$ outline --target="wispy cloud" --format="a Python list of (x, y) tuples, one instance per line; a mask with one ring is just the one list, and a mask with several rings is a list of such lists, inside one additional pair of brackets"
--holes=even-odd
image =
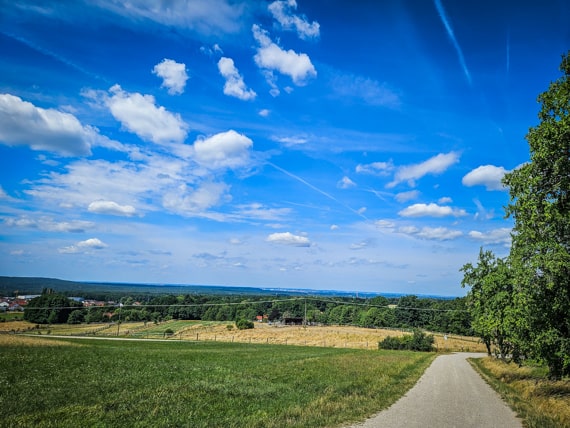
[(462, 50), (457, 40), (450, 22), (447, 16), (444, 8), (440, 0), (434, 0), (435, 6), (436, 8), (448, 35), (458, 55), (459, 61), (467, 80), (470, 85), (472, 84), (472, 79), (468, 68), (466, 64)]
[(267, 163), (281, 172), (294, 179), (302, 183), (313, 190), (330, 199), (357, 215), (365, 219), (367, 219), (360, 210), (355, 210), (349, 207), (328, 193), (322, 190), (311, 184), (305, 180), (274, 164), (270, 162)]

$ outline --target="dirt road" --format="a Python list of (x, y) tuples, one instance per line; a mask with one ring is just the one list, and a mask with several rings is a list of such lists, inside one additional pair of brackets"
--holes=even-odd
[(441, 427), (476, 428), (481, 427), (522, 428), (522, 424), (515, 414), (487, 384), (486, 384), (465, 359), (471, 357), (482, 357), (486, 354), (459, 353), (437, 357), (418, 382), (406, 395), (388, 409), (363, 423), (349, 428), (405, 427), (410, 428), (419, 427), (424, 428)]

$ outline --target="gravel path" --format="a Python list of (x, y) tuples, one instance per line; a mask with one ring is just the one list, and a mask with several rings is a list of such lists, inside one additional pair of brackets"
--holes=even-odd
[(418, 382), (406, 395), (388, 409), (363, 423), (349, 428), (375, 428), (380, 427), (401, 428), (462, 427), (460, 428), (479, 427), (523, 428), (521, 422), (514, 413), (474, 370), (465, 359), (472, 357), (482, 357), (486, 354), (459, 353), (437, 357)]

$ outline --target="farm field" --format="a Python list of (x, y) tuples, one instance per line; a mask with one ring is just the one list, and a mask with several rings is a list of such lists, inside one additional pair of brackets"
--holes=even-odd
[[(172, 340), (211, 341), (258, 344), (276, 344), (377, 350), (378, 342), (389, 336), (400, 336), (407, 333), (398, 330), (384, 329), (375, 329), (347, 326), (296, 326), (270, 325), (266, 323), (255, 323), (254, 329), (238, 330), (233, 323), (228, 322), (172, 320), (158, 324), (138, 322), (122, 323), (118, 330), (116, 325), (105, 324), (55, 325), (40, 330), (31, 334), (46, 334), (48, 330), (51, 335), (76, 335), (117, 336), (117, 331), (121, 337), (145, 338), (154, 339), (168, 337)], [(434, 333), (436, 349), (440, 352), (486, 352), (484, 345), (476, 338)], [(0, 323), (0, 331), (23, 331), (34, 327), (34, 325), (23, 321)], [(164, 333), (169, 329), (175, 333), (167, 337)]]
[(349, 349), (251, 344), (204, 341), (149, 341), (54, 338), (47, 335), (25, 336), (0, 334), (0, 404), (3, 410), (3, 426), (34, 427), (119, 426), (266, 427), (324, 427), (345, 426), (387, 407), (411, 387), (435, 357), (436, 353), (422, 353)]

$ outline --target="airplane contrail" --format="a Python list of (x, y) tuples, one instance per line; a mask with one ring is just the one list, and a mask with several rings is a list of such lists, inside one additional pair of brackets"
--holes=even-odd
[(288, 176), (302, 183), (313, 190), (332, 200), (342, 206), (349, 210), (355, 214), (367, 220), (369, 219), (361, 213), (351, 208), (340, 201), (328, 193), (327, 193), (313, 185), (308, 182), (302, 178), (276, 165), (271, 162), (267, 162), (267, 164)]
[(448, 35), (453, 44), (459, 58), (460, 63), (466, 77), (470, 85), (472, 84), (471, 76), (466, 64), (461, 48), (456, 38), (450, 23), (448, 19), (442, 4), (440, 0), (434, 0), (435, 6), (442, 21), (444, 25)]
[(100, 80), (107, 81), (104, 78), (85, 69), (64, 57), (29, 40), (21, 36), (8, 32), (0, 30), (0, 34), (19, 42), (36, 51), (70, 67), (83, 74), (95, 79)]

